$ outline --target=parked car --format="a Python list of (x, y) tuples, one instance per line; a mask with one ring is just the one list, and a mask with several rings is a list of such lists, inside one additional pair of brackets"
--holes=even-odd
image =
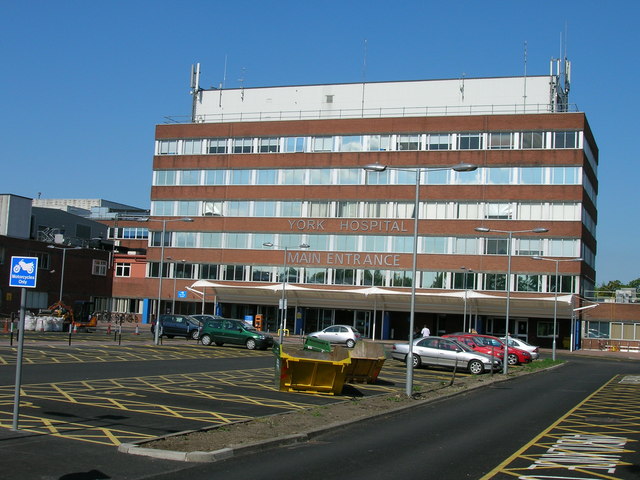
[(214, 344), (218, 346), (225, 344), (245, 345), (247, 349), (251, 350), (256, 349), (267, 349), (273, 345), (273, 337), (268, 333), (259, 331), (252, 326), (241, 320), (214, 317), (214, 318), (204, 320), (200, 333), (200, 340), (204, 346)]
[[(533, 361), (539, 358), (539, 347), (531, 345), (525, 341), (521, 339), (514, 337), (509, 336), (509, 347), (512, 347), (529, 352)], [(503, 342), (505, 341), (505, 337), (500, 337)]]
[[(180, 336), (194, 339), (198, 339), (201, 323), (193, 317), (187, 315), (165, 314), (160, 316), (160, 327), (159, 336), (165, 336), (168, 338), (172, 338), (176, 336)], [(151, 332), (155, 336), (155, 322), (152, 323)]]
[(361, 337), (361, 335), (356, 328), (346, 325), (332, 325), (320, 331), (317, 331), (309, 334), (308, 337), (315, 338), (338, 344), (344, 344), (349, 348), (353, 348), (355, 344)]
[[(453, 338), (479, 352), (496, 356), (502, 359), (504, 358), (504, 344), (499, 338), (487, 335), (462, 333), (462, 334), (457, 333), (455, 334), (444, 335), (444, 337)], [(509, 346), (507, 360), (509, 365), (513, 365), (525, 363), (529, 363), (532, 361), (531, 354), (525, 351)]]
[[(502, 369), (502, 361), (497, 358), (475, 351), (466, 345), (450, 338), (432, 336), (416, 339), (413, 346), (412, 363), (413, 367), (428, 366), (459, 367), (467, 370), (472, 374), (477, 375), (491, 369), (498, 370)], [(392, 358), (406, 363), (408, 354), (409, 343), (393, 344), (391, 352)]]

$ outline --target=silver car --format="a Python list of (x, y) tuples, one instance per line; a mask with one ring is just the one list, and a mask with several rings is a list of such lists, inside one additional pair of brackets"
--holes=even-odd
[[(499, 371), (502, 367), (502, 361), (494, 357), (474, 351), (468, 346), (449, 338), (431, 336), (414, 340), (412, 364), (414, 368), (425, 366), (433, 366), (456, 367), (466, 369), (472, 374), (476, 375), (492, 369)], [(409, 348), (409, 344), (393, 344), (391, 355), (394, 359), (406, 362)]]
[(308, 337), (316, 338), (327, 341), (331, 343), (344, 344), (349, 348), (353, 348), (356, 342), (361, 338), (361, 334), (354, 327), (346, 325), (332, 325), (320, 331), (314, 332), (309, 334)]

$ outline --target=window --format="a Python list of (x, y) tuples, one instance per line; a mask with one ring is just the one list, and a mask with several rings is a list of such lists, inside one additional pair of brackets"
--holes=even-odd
[(233, 138), (233, 154), (251, 153), (252, 151), (253, 138)]
[(572, 131), (566, 132), (553, 132), (554, 148), (559, 149), (570, 149), (577, 148), (577, 136), (578, 132)]
[(538, 185), (544, 183), (544, 172), (543, 168), (535, 167), (529, 167), (527, 168), (521, 168), (520, 173), (521, 179), (520, 184), (531, 184)]
[(511, 183), (510, 178), (512, 170), (511, 168), (489, 168), (487, 173), (487, 182), (490, 184), (506, 185)]
[(543, 254), (542, 245), (543, 242), (542, 239), (518, 239), (517, 242), (516, 255), (523, 256), (538, 256)]
[(174, 216), (174, 209), (175, 201), (152, 201), (152, 215), (159, 216)]
[(223, 216), (223, 202), (219, 201), (203, 201), (203, 216)]
[(107, 262), (103, 260), (94, 259), (93, 261), (92, 268), (92, 274), (96, 276), (106, 276), (107, 272)]
[(580, 184), (580, 171), (579, 167), (552, 167), (551, 170), (551, 183), (555, 185), (576, 185)]
[(178, 215), (187, 217), (194, 216), (199, 216), (199, 211), (200, 201), (179, 201), (177, 207), (178, 205)]
[(451, 150), (451, 134), (428, 134), (427, 137), (427, 150)]
[[(559, 288), (558, 293), (566, 292), (567, 293), (574, 293), (574, 276), (566, 275), (559, 275)], [(556, 277), (555, 275), (549, 275), (547, 278), (547, 292), (554, 292), (555, 294)]]
[(445, 281), (445, 277), (443, 272), (434, 272), (426, 271), (421, 273), (421, 277), (422, 288), (435, 288), (440, 289), (444, 288)]
[(313, 152), (331, 152), (333, 149), (333, 137), (328, 136), (326, 137), (315, 137), (313, 140)]
[(176, 170), (160, 170), (155, 172), (155, 184), (160, 186), (165, 185), (176, 185)]
[(485, 218), (490, 219), (512, 219), (512, 205), (509, 203), (487, 203), (485, 206), (486, 211)]
[(513, 133), (509, 132), (493, 132), (489, 134), (489, 142), (488, 149), (513, 149)]
[(269, 169), (256, 169), (257, 181), (256, 185), (273, 185), (277, 183), (276, 179), (277, 175), (277, 170)]
[(362, 169), (338, 169), (338, 184), (345, 185), (345, 184), (352, 185), (356, 185), (360, 184), (361, 174)]
[(256, 201), (254, 204), (254, 208), (253, 215), (256, 217), (276, 217), (276, 209), (277, 205), (276, 201)]
[(158, 140), (158, 154), (161, 155), (178, 154), (178, 140)]
[(546, 136), (544, 132), (532, 131), (520, 132), (520, 148), (525, 149), (541, 149), (545, 148), (545, 140)]
[(335, 235), (335, 239), (334, 248), (337, 251), (346, 252), (353, 251), (357, 251), (358, 237), (357, 235)]
[(339, 151), (345, 152), (363, 151), (364, 140), (362, 136), (343, 136), (339, 138)]
[(340, 218), (358, 218), (358, 207), (359, 203), (355, 201), (341, 201), (337, 203), (337, 211), (336, 216)]
[(387, 252), (387, 236), (368, 235), (364, 237), (364, 251), (369, 252)]
[[(162, 231), (157, 232), (152, 232), (151, 241), (151, 245), (149, 246), (156, 247), (161, 247)], [(172, 232), (168, 231), (165, 231), (164, 240), (164, 247), (171, 246)]]
[(391, 286), (402, 287), (410, 287), (412, 284), (412, 271), (392, 271), (391, 280)]
[(420, 150), (420, 135), (399, 135), (397, 141), (397, 150), (412, 150), (410, 151)]
[(244, 281), (244, 265), (227, 265), (225, 271), (225, 280), (229, 280)]
[(123, 227), (122, 229), (118, 229), (119, 231), (119, 236), (116, 238), (129, 239), (148, 239), (148, 228), (132, 227)]
[(259, 153), (276, 153), (280, 151), (279, 142), (279, 138), (259, 138)]
[(231, 175), (230, 182), (228, 182), (232, 185), (247, 185), (251, 184), (251, 174), (252, 170), (242, 169), (235, 169), (230, 171)]
[(542, 284), (540, 275), (534, 275), (518, 274), (516, 277), (516, 290), (522, 292), (540, 292), (541, 290)]
[(306, 137), (286, 137), (284, 145), (284, 151), (289, 153), (302, 152), (306, 151)]
[(182, 170), (180, 177), (180, 185), (199, 185), (200, 181), (200, 170)]
[(271, 282), (271, 275), (274, 267), (266, 266), (253, 266), (251, 270), (251, 277), (252, 281), (261, 282)]
[(183, 154), (187, 155), (202, 154), (202, 149), (203, 139), (192, 139), (190, 140), (183, 140)]
[(327, 280), (327, 269), (323, 268), (305, 268), (305, 277), (304, 282), (311, 284), (325, 284)]
[(484, 290), (501, 291), (506, 291), (506, 274), (496, 274), (488, 273), (484, 275)]
[(209, 139), (208, 152), (210, 154), (223, 154), (227, 153), (227, 138), (221, 139)]
[(610, 322), (590, 321), (587, 324), (587, 338), (610, 338)]
[(371, 286), (384, 286), (385, 277), (382, 271), (378, 270), (362, 270), (362, 285)]
[(205, 170), (205, 185), (224, 185), (226, 182), (226, 178), (227, 170)]
[(458, 149), (463, 150), (479, 150), (483, 148), (482, 135), (481, 133), (470, 133), (466, 134), (458, 134)]
[[(50, 257), (49, 253), (45, 252), (36, 252), (31, 255), (38, 258), (38, 269), (46, 270), (50, 270)], [(0, 246), (0, 264), (4, 263), (5, 248)]]
[[(553, 322), (549, 322), (539, 321), (537, 324), (537, 337), (541, 338), (542, 337), (553, 337)], [(557, 331), (556, 333), (556, 338), (557, 336)]]
[(507, 254), (508, 246), (508, 239), (492, 238), (485, 238), (485, 254), (496, 255), (503, 255)]
[(331, 170), (327, 169), (311, 169), (309, 172), (309, 184), (316, 185), (331, 185)]
[(218, 265), (214, 264), (201, 264), (199, 271), (199, 278), (204, 279), (213, 280), (218, 279)]
[(366, 184), (371, 185), (388, 185), (390, 182), (390, 170), (385, 170), (381, 172), (367, 171), (366, 174)]
[(368, 151), (386, 151), (390, 150), (391, 139), (391, 135), (370, 135), (369, 140)]
[(197, 232), (174, 232), (175, 242), (175, 247), (196, 248)]
[(117, 262), (115, 266), (115, 273), (116, 277), (130, 277), (131, 273), (131, 264), (127, 263), (121, 263)]
[(325, 201), (318, 202), (309, 202), (308, 207), (308, 217), (318, 217), (323, 218), (329, 216), (330, 207), (330, 203)]
[(174, 278), (193, 279), (194, 264), (181, 262), (179, 263), (174, 263)]
[(354, 269), (334, 269), (334, 284), (339, 285), (355, 285), (356, 273)]

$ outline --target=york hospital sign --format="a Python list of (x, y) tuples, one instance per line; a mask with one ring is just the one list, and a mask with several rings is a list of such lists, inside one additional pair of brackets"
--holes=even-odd
[[(391, 253), (358, 253), (293, 251), (287, 251), (287, 263), (291, 265), (336, 265), (346, 267), (400, 267), (400, 255)], [(344, 232), (379, 232), (398, 233), (409, 232), (403, 220), (339, 220), (337, 230)], [(290, 231), (326, 231), (327, 219), (301, 219), (297, 220), (289, 220)]]

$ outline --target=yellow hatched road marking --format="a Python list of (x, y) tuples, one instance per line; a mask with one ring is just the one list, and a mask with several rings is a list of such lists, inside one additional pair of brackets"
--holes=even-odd
[[(555, 443), (570, 435), (614, 437), (620, 437), (624, 434), (640, 435), (640, 388), (629, 389), (628, 395), (622, 395), (628, 400), (622, 404), (619, 398), (615, 381), (621, 377), (615, 376), (581, 402), (571, 409), (532, 440), (526, 444), (480, 479), (487, 480), (501, 473), (508, 476), (519, 477), (525, 472), (533, 472), (527, 467), (507, 467), (518, 459), (528, 460), (532, 464), (540, 459), (541, 455), (537, 453), (526, 454), (527, 450), (536, 447), (541, 448), (544, 453), (554, 447), (560, 452), (564, 451)], [(589, 478), (619, 479), (602, 471), (596, 472), (588, 469), (588, 465), (571, 465), (571, 471), (592, 476)], [(616, 424), (596, 423), (589, 421), (589, 414), (594, 417), (611, 416), (620, 417), (629, 421)], [(567, 467), (559, 463), (548, 462), (546, 467), (537, 466), (536, 470), (551, 470)], [(628, 453), (634, 451), (627, 449), (619, 449), (619, 453)], [(629, 463), (618, 460), (616, 465), (630, 465)], [(626, 443), (639, 441), (633, 439), (625, 438)], [(615, 400), (617, 404), (612, 404), (611, 400)], [(617, 391), (609, 393), (608, 389)], [(550, 439), (543, 443), (542, 439)]]

